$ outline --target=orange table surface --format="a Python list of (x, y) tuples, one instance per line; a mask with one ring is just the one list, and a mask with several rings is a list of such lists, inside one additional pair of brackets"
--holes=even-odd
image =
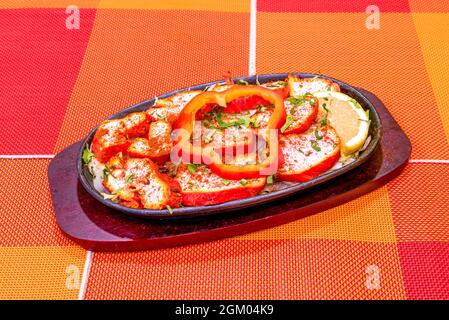
[[(7, 299), (292, 299), (449, 299), (449, 89), (449, 4), (436, 0), (379, 0), (379, 29), (366, 28), (368, 1), (192, 0), (188, 1), (96, 0), (45, 1), (29, 0), (0, 0), (0, 238), (0, 298)], [(371, 91), (382, 100), (411, 140), (413, 148), (411, 159), (402, 174), (382, 188), (346, 204), (295, 222), (254, 233), (207, 243), (154, 251), (119, 253), (94, 253), (86, 251), (64, 236), (56, 225), (47, 178), (47, 167), (52, 156), (84, 136), (102, 119), (125, 107), (171, 90), (221, 78), (228, 69), (234, 76), (281, 72), (319, 72)], [(76, 5), (80, 15), (79, 29), (67, 29), (66, 20), (73, 12), (68, 5)]]

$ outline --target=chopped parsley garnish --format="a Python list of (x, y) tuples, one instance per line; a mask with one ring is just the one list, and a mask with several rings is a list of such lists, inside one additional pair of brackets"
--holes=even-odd
[(203, 120), (202, 121), (203, 125), (207, 128), (211, 128), (212, 126), (212, 125), (209, 120), (205, 119)]
[(173, 210), (170, 205), (166, 205), (166, 209), (168, 210), (170, 214), (173, 214)]
[(284, 124), (280, 130), (281, 130), (281, 133), (285, 132), (292, 123), (293, 123), (294, 119), (292, 115), (290, 114), (288, 114), (286, 118), (286, 120)]
[(255, 118), (251, 118), (250, 125), (251, 127), (256, 128), (260, 127), (260, 126), (257, 122)]
[(282, 87), (286, 87), (287, 86), (287, 82), (285, 81), (278, 81), (277, 83)]
[(104, 199), (111, 200), (113, 202), (119, 203), (118, 202), (118, 196), (115, 194), (114, 193), (110, 194), (104, 193), (102, 191), (101, 195), (102, 195)]
[(330, 112), (328, 108), (327, 109), (327, 104), (325, 103), (323, 103), (322, 106), (324, 110), (328, 113)]
[(315, 128), (314, 134), (317, 140), (319, 140), (323, 139), (323, 136), (319, 134), (321, 133), (318, 132), (318, 128)]
[(250, 125), (251, 119), (249, 115), (245, 115), (241, 117), (238, 121), (238, 122), (247, 127)]
[(295, 109), (293, 106), (292, 109), (291, 107), (289, 113), (292, 115), (294, 115), (296, 110)]
[(121, 192), (123, 191), (123, 188), (118, 188), (120, 189), (117, 189), (112, 192), (111, 191), (111, 195), (115, 195), (116, 196)]
[(106, 177), (112, 173), (110, 169), (106, 167), (103, 169), (103, 176)]
[(87, 145), (86, 146), (83, 152), (82, 158), (84, 163), (87, 165), (89, 164), (94, 156), (93, 154)]
[(239, 79), (236, 83), (236, 84), (241, 85), (248, 85), (250, 84), (246, 81), (242, 79)]
[(196, 164), (188, 164), (187, 167), (188, 171), (193, 174), (195, 174), (197, 170), (198, 165)]
[(328, 114), (326, 113), (319, 121), (319, 122), (322, 127), (327, 125), (327, 118)]
[(287, 83), (284, 81), (276, 81), (268, 84), (266, 84), (266, 87), (270, 88), (285, 87), (287, 86)]
[(226, 179), (222, 179), (221, 181), (223, 185), (228, 186), (230, 183), (230, 181)]
[(248, 184), (248, 180), (244, 179), (241, 179), (240, 182), (241, 186), (242, 184), (243, 186)]
[(241, 117), (237, 120), (226, 122), (222, 120), (222, 114), (221, 112), (217, 112), (216, 115), (216, 119), (218, 124), (221, 129), (225, 129), (229, 127), (236, 126), (244, 125), (244, 126), (248, 127), (250, 123), (250, 119), (249, 115), (245, 115)]
[(267, 185), (269, 185), (269, 186), (274, 184), (275, 182), (275, 174), (268, 176), (267, 179)]
[(262, 113), (266, 112), (267, 108), (263, 105), (258, 105), (257, 107), (258, 111)]
[(303, 105), (304, 101), (304, 96), (293, 96), (288, 98), (287, 97), (287, 102), (288, 101), (294, 106), (299, 106)]
[(321, 152), (321, 149), (318, 145), (317, 141), (315, 140), (313, 141), (311, 141), (311, 146), (313, 150), (314, 148), (314, 150), (319, 152), (320, 150)]
[(125, 177), (125, 183), (132, 183), (134, 180), (134, 176), (135, 175), (131, 174)]

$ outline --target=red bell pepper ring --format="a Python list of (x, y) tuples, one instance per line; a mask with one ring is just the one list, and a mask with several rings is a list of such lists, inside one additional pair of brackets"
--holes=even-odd
[(241, 112), (257, 108), (258, 106), (262, 106), (270, 104), (270, 102), (256, 95), (252, 95), (254, 96), (248, 96), (240, 97), (230, 102), (224, 112), (235, 113)]
[[(197, 163), (204, 163), (208, 164), (212, 171), (217, 174), (226, 179), (256, 178), (262, 176), (267, 176), (276, 172), (279, 163), (278, 158), (278, 131), (285, 122), (286, 114), (282, 97), (272, 90), (258, 86), (252, 85), (234, 86), (227, 90), (220, 92), (215, 92), (211, 91), (202, 93), (193, 98), (182, 110), (173, 126), (175, 135), (175, 141), (176, 145), (174, 149), (175, 153), (179, 151), (184, 161), (193, 161)], [(257, 164), (238, 165), (224, 163), (221, 156), (217, 152), (210, 148), (203, 148), (198, 145), (192, 145), (190, 138), (193, 132), (196, 114), (204, 106), (211, 103), (215, 103), (226, 109), (228, 103), (235, 99), (244, 96), (259, 96), (274, 105), (273, 112), (265, 128), (258, 133), (263, 137), (267, 143), (268, 154), (266, 158)], [(189, 155), (187, 160), (184, 155)]]

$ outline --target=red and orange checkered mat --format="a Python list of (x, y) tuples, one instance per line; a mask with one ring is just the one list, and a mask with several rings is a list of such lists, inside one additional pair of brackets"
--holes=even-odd
[[(449, 31), (449, 5), (443, 1), (405, 0), (352, 1), (194, 0), (188, 1), (90, 0), (50, 1), (0, 0), (0, 98), (0, 195), (0, 298), (47, 298), (70, 299), (126, 298), (287, 299), (315, 298), (348, 299), (449, 299), (449, 72), (449, 43), (445, 38)], [(367, 89), (380, 97), (409, 137), (413, 145), (412, 160), (401, 176), (384, 187), (347, 204), (289, 224), (238, 237), (207, 243), (164, 250), (128, 253), (88, 253), (61, 234), (55, 222), (46, 174), (49, 158), (88, 133), (100, 120), (122, 108), (171, 90), (220, 78), (224, 71), (230, 70), (234, 76), (247, 75), (251, 69), (261, 73), (284, 72), (319, 72)], [(379, 29), (366, 29), (366, 6), (375, 4), (380, 10)], [(66, 9), (69, 4), (79, 6), (80, 29), (67, 29), (66, 20), (72, 11)]]

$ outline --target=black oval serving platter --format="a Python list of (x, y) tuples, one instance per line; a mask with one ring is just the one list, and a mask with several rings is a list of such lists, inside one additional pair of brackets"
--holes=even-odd
[[(369, 115), (371, 122), (369, 134), (371, 136), (371, 140), (366, 148), (359, 154), (359, 158), (355, 161), (335, 170), (323, 174), (312, 180), (302, 183), (295, 184), (280, 190), (243, 199), (231, 201), (215, 205), (177, 208), (173, 209), (172, 214), (168, 209), (161, 210), (139, 209), (129, 208), (115, 203), (104, 198), (93, 186), (93, 177), (81, 158), (86, 145), (90, 145), (97, 128), (91, 131), (84, 140), (78, 153), (77, 160), (77, 168), (80, 182), (89, 194), (93, 196), (98, 201), (109, 207), (127, 214), (143, 218), (159, 219), (168, 218), (196, 218), (203, 215), (208, 215), (226, 212), (263, 204), (271, 201), (278, 200), (321, 184), (345, 173), (361, 165), (365, 162), (372, 156), (378, 145), (381, 138), (382, 130), (382, 124), (378, 113), (372, 103), (357, 89), (345, 83), (327, 76), (315, 74), (289, 73), (283, 73), (281, 74), (268, 74), (236, 78), (235, 81), (244, 80), (251, 84), (256, 84), (257, 81), (263, 83), (271, 81), (284, 80), (290, 74), (296, 75), (305, 78), (319, 77), (330, 80), (339, 84), (342, 92), (355, 99), (365, 110), (369, 110)], [(150, 108), (156, 102), (154, 98), (127, 108), (107, 118), (109, 120), (122, 118), (128, 114), (134, 112), (144, 111)], [(158, 99), (162, 99), (186, 90), (203, 90), (210, 85), (222, 82), (224, 80), (219, 80), (181, 89), (158, 96)]]

